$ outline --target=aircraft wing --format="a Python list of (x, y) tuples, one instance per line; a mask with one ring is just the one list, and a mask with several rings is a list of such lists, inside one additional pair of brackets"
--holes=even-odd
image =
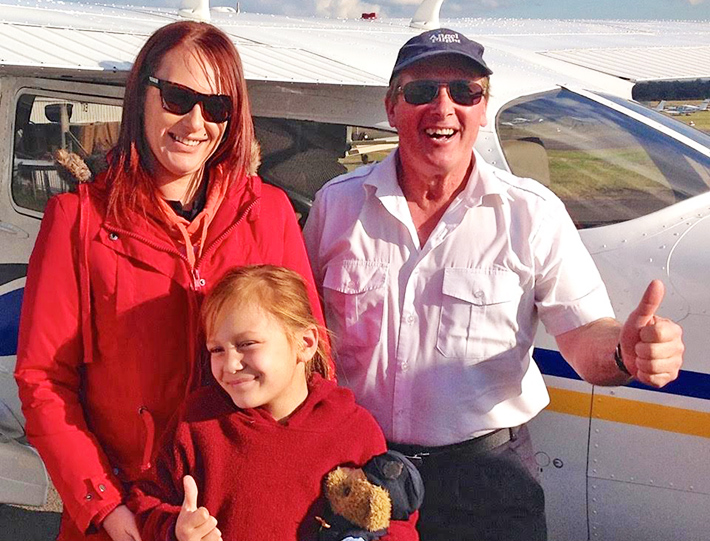
[[(576, 68), (593, 69), (623, 81), (704, 77), (710, 62), (710, 27), (700, 22), (664, 21), (554, 21), (478, 18), (442, 20), (441, 24), (461, 31), (485, 44), (492, 66), (506, 66), (495, 73), (495, 80), (517, 77), (529, 62), (554, 67), (563, 65), (568, 75), (574, 79)], [(348, 20), (287, 17), (238, 12), (225, 8), (214, 8), (210, 19), (232, 36), (243, 58), (247, 78), (252, 81), (271, 81), (326, 85), (386, 86), (399, 46), (421, 30), (410, 27), (408, 19)], [(0, 70), (52, 77), (68, 70), (81, 70), (81, 77), (91, 80), (123, 79), (144, 40), (160, 26), (181, 18), (175, 9), (3, 0), (3, 17), (0, 21)]]

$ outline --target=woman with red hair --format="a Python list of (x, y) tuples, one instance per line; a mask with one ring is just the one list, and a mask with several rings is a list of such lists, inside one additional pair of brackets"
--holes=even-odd
[(199, 335), (199, 308), (206, 292), (230, 269), (243, 265), (268, 263), (291, 268), (306, 278), (315, 314), (322, 317), (302, 239), (292, 207), (282, 191), (262, 183), (255, 173), (258, 157), (242, 65), (237, 51), (228, 36), (209, 24), (180, 21), (157, 30), (140, 51), (126, 84), (123, 119), (118, 144), (108, 155), (108, 169), (92, 183), (80, 185), (77, 193), (57, 196), (49, 202), (30, 264), (25, 288), (16, 373), (29, 441), (37, 448), (65, 505), (58, 539), (65, 541), (84, 539), (123, 541), (140, 539), (134, 517), (123, 503), (126, 485), (150, 467), (154, 445), (186, 393), (201, 383), (203, 340)]

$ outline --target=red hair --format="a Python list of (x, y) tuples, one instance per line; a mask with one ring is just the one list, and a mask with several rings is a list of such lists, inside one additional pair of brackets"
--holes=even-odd
[(168, 52), (180, 46), (192, 47), (214, 70), (219, 93), (229, 95), (232, 99), (232, 113), (221, 143), (205, 163), (205, 170), (212, 178), (230, 175), (230, 178), (239, 178), (245, 173), (250, 162), (254, 132), (245, 79), (239, 53), (229, 37), (216, 27), (206, 23), (190, 21), (181, 21), (162, 27), (151, 36), (140, 51), (127, 80), (123, 105), (123, 116), (118, 142), (108, 155), (107, 179), (110, 191), (108, 207), (108, 214), (120, 220), (124, 208), (145, 210), (145, 204), (158, 201), (151, 174), (152, 155), (144, 134), (144, 115), (147, 78), (153, 75)]

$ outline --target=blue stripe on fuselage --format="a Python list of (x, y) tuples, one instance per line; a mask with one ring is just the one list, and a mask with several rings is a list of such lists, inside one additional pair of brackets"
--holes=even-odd
[(6, 356), (15, 355), (17, 351), (19, 322), (24, 288), (11, 291), (10, 292), (0, 296), (0, 356)]
[[(19, 322), (24, 289), (18, 289), (0, 296), (0, 356), (16, 355), (17, 350)], [(637, 382), (629, 383), (630, 387), (677, 395), (710, 400), (710, 374), (691, 371), (682, 370), (677, 380), (672, 382), (660, 389), (653, 388)], [(535, 348), (533, 356), (543, 374), (569, 379), (582, 380), (579, 376), (557, 351)]]
[[(659, 389), (636, 382), (628, 383), (629, 387), (682, 396), (710, 400), (710, 374), (705, 373), (682, 370), (679, 375), (678, 379)], [(570, 379), (581, 380), (579, 376), (557, 351), (535, 348), (533, 356), (543, 374)]]

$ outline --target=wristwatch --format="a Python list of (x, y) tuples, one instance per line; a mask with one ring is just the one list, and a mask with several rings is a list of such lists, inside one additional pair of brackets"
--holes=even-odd
[(621, 349), (621, 345), (622, 344), (618, 343), (615, 350), (614, 355), (614, 359), (616, 364), (620, 371), (621, 371), (630, 377), (632, 375), (624, 364)]

